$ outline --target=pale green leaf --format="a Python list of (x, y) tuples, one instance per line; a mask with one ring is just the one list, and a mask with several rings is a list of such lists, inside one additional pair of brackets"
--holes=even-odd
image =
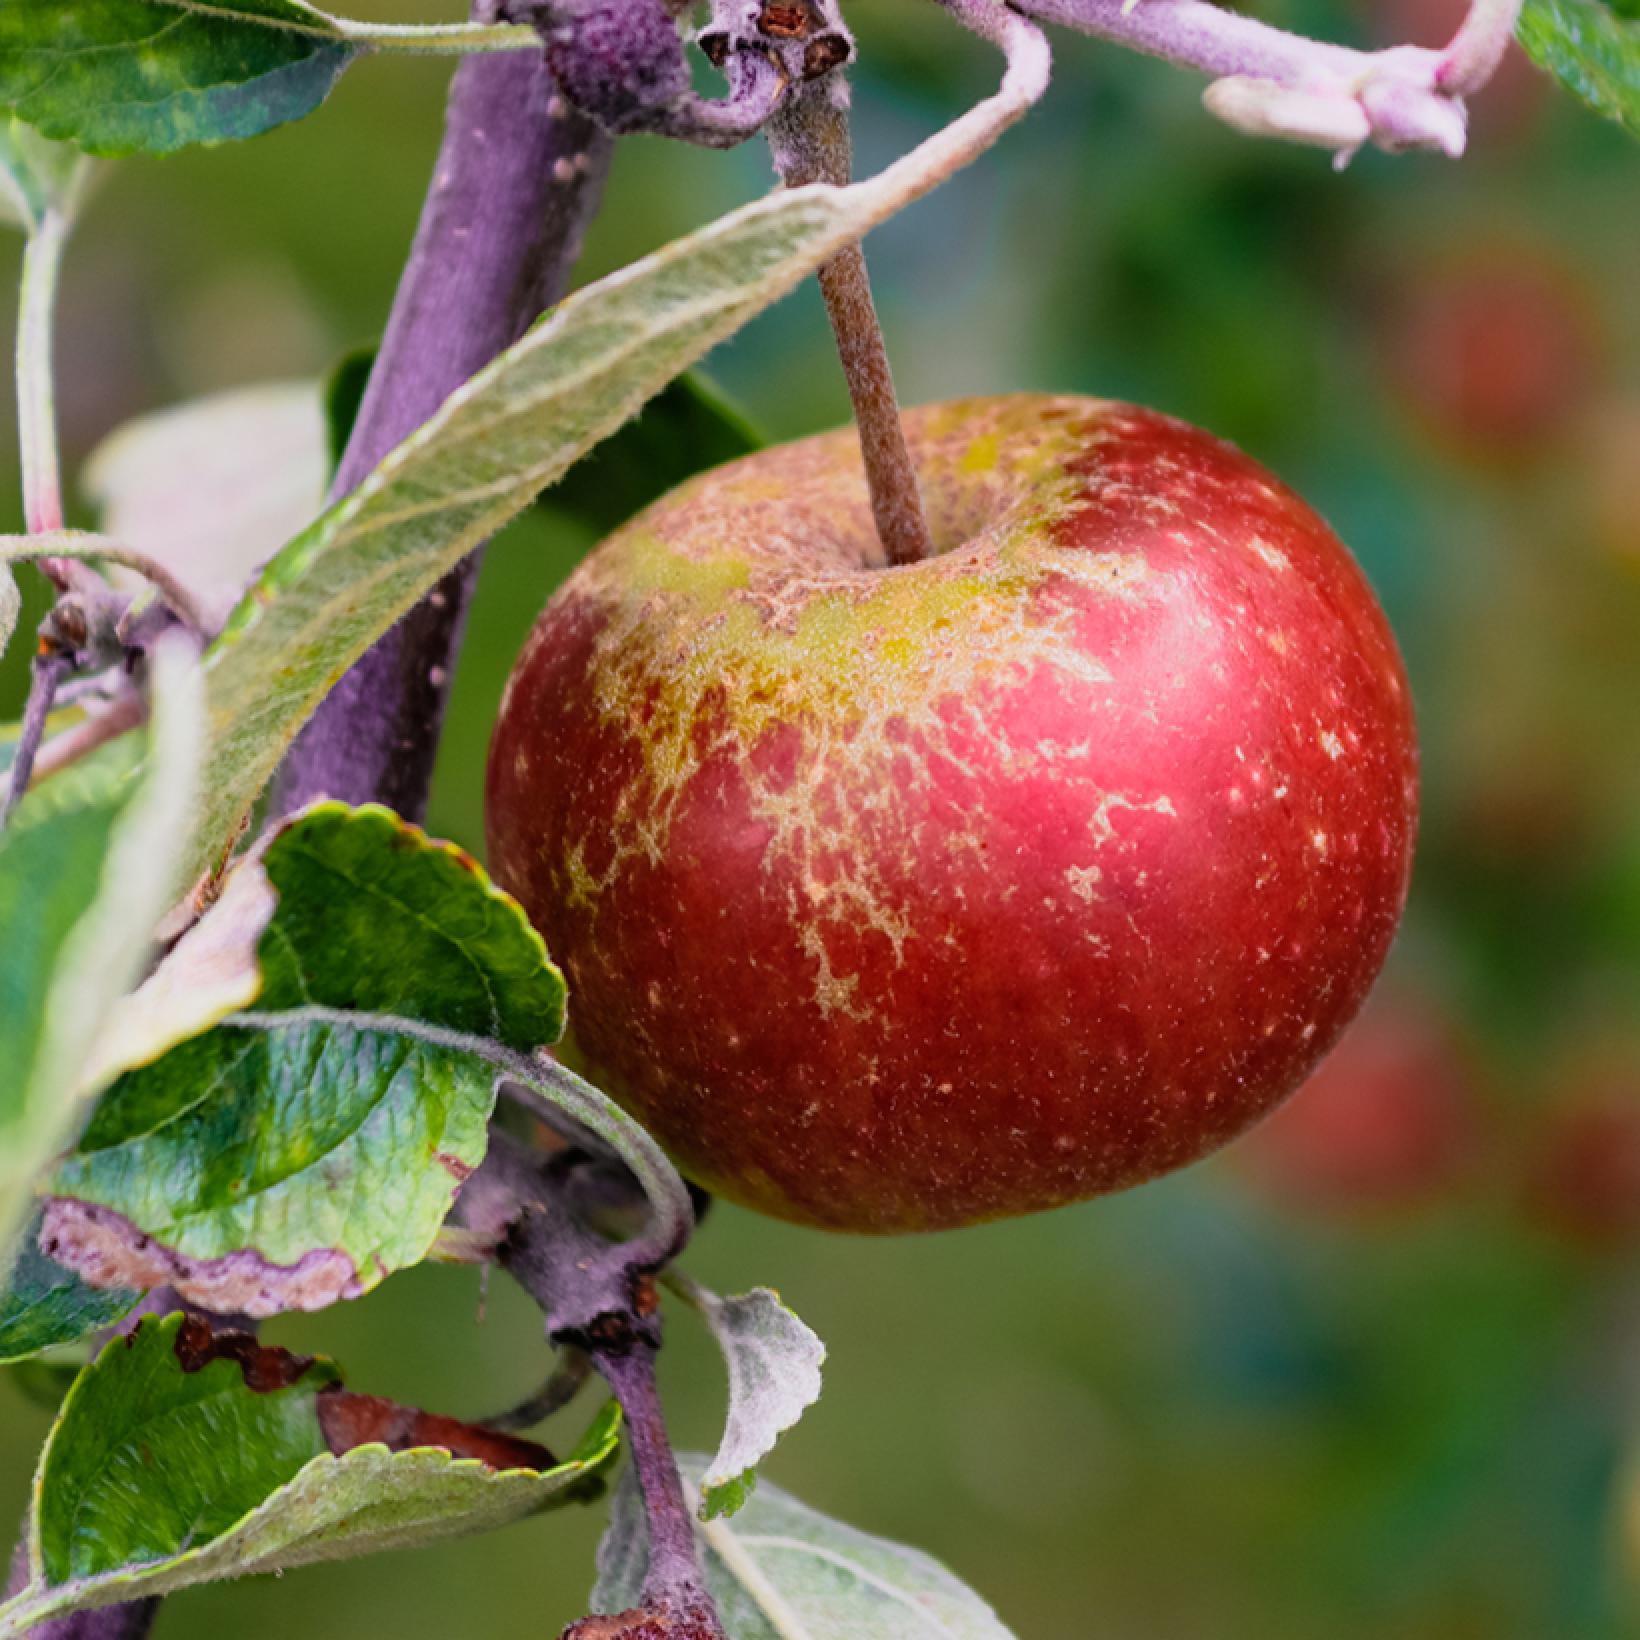
[(149, 662), (154, 711), (144, 767), (135, 777), (122, 773), (116, 759), (59, 776), (27, 796), (0, 837), (0, 965), (0, 1151), (0, 1251), (6, 1247), (24, 1219), (34, 1177), (55, 1153), (74, 1140), (86, 1099), (98, 1090), (87, 1076), (112, 1007), (140, 976), (155, 925), (185, 884), (179, 868), (187, 814), (194, 804), (203, 724), (199, 670), (188, 642), (179, 636), (154, 646)]
[(334, 1367), (268, 1352), (278, 1370), (258, 1377), (256, 1389), (229, 1355), (191, 1361), (179, 1342), (182, 1316), (144, 1322), (131, 1341), (112, 1344), (71, 1390), (41, 1459), (28, 1540), (28, 1582), (19, 1595), (0, 1609), (0, 1640), (12, 1640), (48, 1618), (221, 1579), (286, 1569), (488, 1530), (589, 1494), (615, 1450), (619, 1417), (606, 1408), (569, 1461), (546, 1469), (499, 1468), (428, 1445), (397, 1452), (371, 1444), (333, 1455), (319, 1407), (338, 1383)]
[(442, 576), (682, 371), (841, 249), (918, 197), (986, 146), (1030, 105), (1046, 83), (1047, 51), (1031, 26), (1009, 14), (1014, 56), (1003, 89), (875, 178), (845, 188), (817, 185), (773, 194), (570, 296), (524, 338), (458, 391), (360, 485), (275, 558), (243, 600), (207, 658), (212, 741), (211, 769), (194, 858), (202, 871), (220, 854), (302, 725), (344, 671)]
[[(780, 1489), (764, 1484), (734, 1519), (696, 1523), (709, 1584), (730, 1640), (1011, 1640), (1011, 1635), (984, 1600), (923, 1552), (869, 1535), (818, 1513)], [(608, 1531), (599, 1552), (599, 1576), (592, 1602), (599, 1613), (616, 1613), (639, 1605), (648, 1558), (647, 1531), (640, 1497), (630, 1470), (617, 1490)], [(696, 1500), (708, 1460), (686, 1453), (678, 1460), (689, 1496)]]
[[(9, 788), (9, 773), (14, 765), (21, 738), (22, 725), (19, 721), (0, 725), (0, 796)], [(47, 743), (56, 736), (85, 722), (87, 715), (83, 706), (76, 703), (68, 706), (55, 708), (47, 717), (44, 738)], [(4, 578), (4, 568), (0, 566), (0, 583)]]
[(275, 910), (278, 898), (258, 858), (240, 860), (229, 874), (216, 901), (190, 926), (140, 987), (117, 1002), (100, 1037), (88, 1079), (105, 1086), (123, 1073), (152, 1063), (171, 1048), (207, 1030), (231, 1014), (252, 1004), (261, 992), (262, 976), (257, 954), (260, 939)]
[(80, 481), (87, 498), (100, 510), (101, 532), (165, 566), (195, 595), (215, 630), (260, 564), (321, 512), (329, 477), (324, 408), (319, 384), (309, 382), (268, 383), (225, 392), (139, 418), (116, 431), (89, 457)]
[(749, 1499), (757, 1480), (756, 1469), (778, 1440), (820, 1396), (825, 1345), (769, 1288), (759, 1288), (725, 1300), (678, 1271), (667, 1276), (668, 1284), (704, 1317), (724, 1356), (729, 1377), (729, 1405), (724, 1435), (718, 1451), (701, 1479), (702, 1507), (706, 1519), (739, 1511)]

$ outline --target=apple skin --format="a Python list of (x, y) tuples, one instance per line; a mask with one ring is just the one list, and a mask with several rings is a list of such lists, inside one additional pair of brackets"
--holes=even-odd
[(1417, 757), (1409, 694), (1391, 633), (1358, 567), (1313, 510), (1230, 445), (1156, 412), (1087, 398), (1025, 395), (928, 406), (905, 417), (939, 556), (908, 567), (878, 569), (860, 458), (851, 428), (759, 453), (687, 482), (597, 548), (545, 609), (512, 675), (493, 738), (486, 795), (491, 866), (536, 922), (570, 979), (575, 1044), (589, 1071), (661, 1138), (686, 1173), (730, 1199), (792, 1221), (872, 1233), (951, 1227), (1053, 1207), (1128, 1186), (1187, 1164), (1238, 1134), (1299, 1084), (1353, 1016), (1381, 966), (1405, 902), (1416, 821)]

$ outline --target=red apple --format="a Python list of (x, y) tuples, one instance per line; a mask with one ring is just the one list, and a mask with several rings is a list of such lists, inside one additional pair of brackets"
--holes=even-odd
[(1460, 1180), (1478, 1159), (1482, 1146), (1472, 1069), (1452, 1031), (1437, 1018), (1405, 1000), (1386, 1005), (1375, 1000), (1300, 1091), (1255, 1134), (1239, 1154), (1250, 1176), (1277, 1201), (1310, 1213), (1351, 1215), (1406, 1209), (1436, 1199)]
[(1020, 396), (925, 407), (905, 419), (940, 555), (900, 568), (879, 568), (855, 434), (848, 429), (754, 455), (684, 484), (601, 545), (549, 604), (516, 666), (494, 735), (487, 784), (491, 859), (569, 972), (576, 1043), (593, 1073), (662, 1139), (688, 1174), (727, 1197), (789, 1219), (870, 1232), (952, 1226), (1051, 1207), (1133, 1184), (1190, 1162), (1243, 1130), (1300, 1082), (1355, 1012), (1383, 961), (1406, 895), (1416, 812), (1416, 753), (1408, 691), (1392, 637), (1360, 571), (1320, 518), (1258, 465), (1206, 433), (1145, 409), (1075, 397)]

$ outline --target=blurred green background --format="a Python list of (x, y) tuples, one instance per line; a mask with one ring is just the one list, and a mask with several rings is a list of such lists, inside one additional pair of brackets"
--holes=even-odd
[[(1022, 1640), (1602, 1640), (1640, 1627), (1640, 1377), (1640, 150), (1515, 62), (1475, 109), (1473, 152), (1463, 163), (1367, 154), (1340, 177), (1320, 154), (1240, 139), (1201, 113), (1198, 82), (1091, 42), (1061, 37), (1053, 95), (995, 154), (871, 238), (876, 289), (905, 398), (1049, 387), (1141, 399), (1230, 436), (1308, 495), (1363, 560), (1402, 638), (1423, 716), (1426, 830), (1408, 923), (1379, 998), (1314, 1084), (1255, 1138), (1169, 1182), (1043, 1218), (947, 1236), (875, 1243), (794, 1230), (719, 1204), (689, 1260), (719, 1290), (774, 1283), (831, 1345), (827, 1396), (767, 1466), (770, 1478), (852, 1523), (929, 1549), (986, 1595)], [(315, 118), (247, 145), (120, 166), (82, 229), (64, 289), (61, 405), (71, 462), (132, 414), (246, 381), (316, 375), (382, 324), (438, 137), (445, 64), (367, 60)], [(433, 1551), (181, 1595), (161, 1618), (164, 1636), (548, 1635), (583, 1609), (601, 1517), (595, 1508)], [(270, 1326), (273, 1338), (340, 1357), (354, 1385), (475, 1417), (519, 1398), (545, 1371), (537, 1317), (504, 1283), (483, 1303), (473, 1275), (424, 1267), (355, 1305)], [(589, 542), (544, 508), (492, 551), (458, 679), (431, 825), (478, 850), (487, 723), (533, 612)], [(990, 87), (996, 63), (927, 4), (855, 0), (859, 163), (873, 169)], [(718, 156), (638, 138), (625, 143), (580, 276), (598, 276), (765, 189), (771, 177), (758, 147)], [(777, 437), (839, 423), (847, 405), (816, 293), (806, 288), (712, 357), (712, 374)], [(1455, 9), (1436, 0), (1287, 0), (1265, 15), (1340, 40), (1440, 42)], [(678, 1318), (664, 1368), (680, 1442), (709, 1446), (721, 1419), (722, 1374), (699, 1332)], [(0, 1515), (18, 1513), (47, 1416), (0, 1381)], [(451, 4), (354, 0), (353, 14), (402, 21), (451, 15)], [(0, 468), (0, 514), (19, 516), (11, 465)], [(0, 673), (6, 706), (20, 699), (19, 651)], [(548, 1435), (570, 1446), (582, 1407)]]

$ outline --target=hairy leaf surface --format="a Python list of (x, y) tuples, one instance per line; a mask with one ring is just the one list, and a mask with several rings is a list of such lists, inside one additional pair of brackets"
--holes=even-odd
[[(710, 1585), (730, 1640), (1010, 1640), (1009, 1632), (985, 1602), (929, 1556), (825, 1517), (777, 1488), (764, 1484), (734, 1519), (697, 1524)], [(609, 1528), (599, 1552), (599, 1579), (592, 1599), (597, 1612), (616, 1613), (638, 1605), (649, 1552), (641, 1499), (630, 1471), (617, 1489)], [(679, 1458), (687, 1492), (696, 1497), (708, 1463), (704, 1456), (684, 1454)]]
[(4, 654), (15, 631), (21, 609), (21, 596), (9, 564), (0, 564), (0, 655)]
[(821, 1394), (821, 1368), (827, 1354), (822, 1340), (769, 1289), (761, 1288), (725, 1299), (676, 1271), (668, 1282), (705, 1319), (725, 1358), (729, 1380), (729, 1408), (721, 1447), (701, 1479), (703, 1519), (735, 1513), (747, 1503), (757, 1482), (756, 1467), (773, 1448), (779, 1436), (792, 1427)]

